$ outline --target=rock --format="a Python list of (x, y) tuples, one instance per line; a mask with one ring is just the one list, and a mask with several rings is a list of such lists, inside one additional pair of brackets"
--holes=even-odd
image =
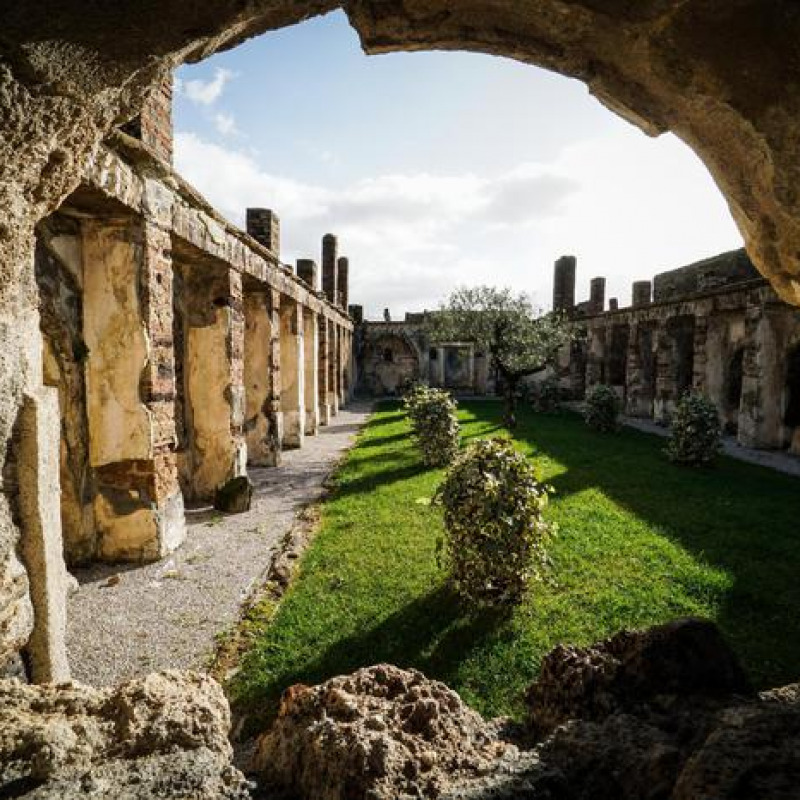
[(230, 721), (228, 705), (220, 686), (209, 677), (196, 673), (169, 672), (153, 674), (109, 689), (96, 689), (76, 684), (24, 685), (16, 681), (0, 681), (0, 795), (45, 800), (62, 800), (91, 797), (125, 800), (136, 798), (217, 798), (231, 800), (248, 797), (244, 777), (231, 765), (232, 751), (227, 737)]
[(544, 735), (571, 719), (601, 720), (614, 713), (633, 712), (643, 708), (668, 710), (680, 702), (696, 705), (704, 701), (717, 702), (739, 695), (745, 697), (753, 696), (753, 691), (737, 660), (713, 622), (696, 619), (682, 619), (642, 631), (623, 631), (604, 641), (587, 648), (558, 646), (545, 657), (539, 678), (529, 689), (526, 696), (532, 726), (539, 736)]
[(297, 686), (285, 691), (278, 718), (271, 729), (259, 739), (252, 766), (267, 784), (316, 800), (373, 800), (445, 796), (449, 791), (494, 771), (504, 758), (519, 754), (516, 747), (500, 738), (498, 725), (486, 722), (445, 685), (428, 679), (419, 672), (385, 665), (363, 668), (348, 676), (334, 678), (316, 687)]
[(253, 484), (247, 476), (240, 476), (232, 479), (216, 490), (214, 502), (214, 508), (225, 513), (243, 513), (249, 511), (251, 507), (253, 488)]
[(773, 700), (761, 704), (729, 709), (722, 714), (718, 725), (702, 746), (691, 758), (679, 778), (672, 797), (676, 800), (735, 800), (747, 798), (762, 800), (796, 800), (800, 794), (800, 707), (796, 700), (791, 703), (783, 703)]

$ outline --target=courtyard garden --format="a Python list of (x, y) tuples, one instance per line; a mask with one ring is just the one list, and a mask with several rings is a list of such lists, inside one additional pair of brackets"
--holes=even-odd
[[(800, 480), (723, 457), (710, 468), (692, 469), (670, 463), (663, 454), (664, 439), (631, 430), (603, 434), (589, 429), (580, 417), (571, 413), (541, 414), (519, 409), (514, 445), (534, 462), (541, 478), (556, 489), (545, 515), (559, 530), (548, 546), (552, 564), (543, 581), (533, 583), (522, 604), (505, 610), (471, 608), (453, 593), (435, 555), (442, 532), (442, 510), (431, 502), (445, 471), (425, 466), (410, 437), (407, 417), (397, 404), (385, 404), (376, 411), (335, 477), (332, 493), (323, 506), (319, 532), (303, 559), (294, 583), (278, 607), (266, 599), (251, 612), (247, 625), (251, 644), (229, 689), (236, 705), (274, 714), (282, 690), (294, 683), (313, 684), (368, 664), (383, 662), (416, 668), (451, 685), (472, 707), (486, 715), (522, 715), (522, 693), (535, 677), (542, 658), (557, 643), (585, 645), (625, 628), (645, 627), (684, 615), (708, 616), (719, 623), (758, 688), (796, 681), (800, 673)], [(502, 405), (491, 398), (463, 401), (458, 409), (463, 441), (504, 434)]]

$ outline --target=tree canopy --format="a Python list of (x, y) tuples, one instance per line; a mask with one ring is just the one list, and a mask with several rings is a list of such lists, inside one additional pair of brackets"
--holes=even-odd
[(429, 317), (429, 336), (434, 341), (472, 341), (478, 351), (485, 351), (491, 359), (504, 386), (508, 408), (509, 423), (513, 424), (513, 413), (518, 384), (525, 377), (542, 371), (555, 362), (558, 351), (575, 336), (575, 326), (561, 313), (538, 313), (526, 293), (514, 294), (510, 289), (485, 286), (457, 288), (440, 309)]

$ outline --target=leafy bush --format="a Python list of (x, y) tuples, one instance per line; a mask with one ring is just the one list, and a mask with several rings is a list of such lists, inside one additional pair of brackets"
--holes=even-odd
[(448, 392), (423, 386), (417, 386), (406, 394), (403, 403), (411, 421), (413, 437), (426, 465), (438, 467), (450, 464), (456, 456), (459, 446), (459, 425), (456, 414), (457, 404)]
[(665, 451), (670, 460), (676, 463), (694, 466), (708, 464), (715, 458), (720, 449), (721, 429), (719, 416), (716, 408), (712, 401), (703, 395), (686, 393), (680, 400), (671, 418), (671, 434)]
[(399, 393), (404, 401), (410, 396), (413, 396), (419, 389), (428, 389), (428, 383), (417, 378), (406, 378), (399, 386)]
[(487, 439), (472, 443), (449, 470), (437, 493), (437, 500), (444, 508), (445, 537), (439, 542), (440, 561), (448, 568), (455, 590), (473, 604), (497, 606), (520, 602), (531, 579), (539, 578), (548, 561), (545, 545), (555, 528), (544, 520), (543, 515), (551, 489), (538, 481), (533, 465), (505, 439)]
[(621, 402), (619, 396), (611, 387), (604, 385), (598, 385), (590, 389), (586, 396), (585, 407), (585, 420), (588, 425), (596, 430), (603, 432), (609, 432), (616, 431), (619, 427), (619, 417), (621, 410)]

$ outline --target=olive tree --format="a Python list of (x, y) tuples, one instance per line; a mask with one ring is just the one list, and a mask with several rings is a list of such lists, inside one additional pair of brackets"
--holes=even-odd
[(428, 317), (429, 335), (432, 341), (460, 340), (473, 342), (478, 350), (486, 351), (502, 382), (505, 401), (505, 422), (512, 429), (516, 424), (516, 405), (520, 383), (524, 378), (543, 371), (555, 362), (558, 351), (575, 337), (575, 326), (562, 314), (537, 312), (526, 293), (514, 294), (510, 289), (481, 286), (456, 289), (440, 309)]

